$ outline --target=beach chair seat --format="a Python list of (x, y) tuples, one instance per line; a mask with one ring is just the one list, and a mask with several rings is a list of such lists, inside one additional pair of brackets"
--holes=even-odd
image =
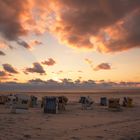
[(30, 97), (28, 95), (22, 94), (18, 94), (14, 95), (15, 97), (15, 98), (12, 103), (11, 108), (11, 113), (23, 113), (27, 112), (27, 111), (29, 108), (29, 103)]
[(129, 97), (124, 97), (123, 102), (123, 106), (126, 107), (133, 107), (133, 99)]
[(36, 107), (37, 105), (37, 97), (34, 96), (30, 96), (30, 107)]
[(93, 109), (93, 103), (94, 103), (92, 99), (88, 96), (89, 97), (81, 97), (80, 101), (79, 101), (82, 105), (82, 109)]
[(7, 96), (3, 95), (1, 95), (0, 98), (0, 104), (5, 104), (7, 101)]
[(68, 101), (68, 98), (64, 96), (59, 96), (58, 99), (58, 110), (61, 111), (65, 111), (67, 109), (65, 107)]
[(11, 108), (13, 104), (16, 100), (16, 99), (15, 95), (9, 94), (11, 95), (7, 96), (7, 102), (5, 104), (6, 109), (7, 108)]
[(108, 106), (109, 110), (114, 111), (120, 111), (121, 110), (120, 105), (119, 101), (120, 103), (120, 99), (118, 98), (110, 98), (108, 101)]
[(58, 113), (58, 98), (56, 97), (45, 97), (44, 100), (44, 113), (47, 113), (54, 114)]
[(100, 100), (100, 105), (103, 106), (107, 106), (107, 98), (105, 97), (101, 97)]
[(83, 97), (80, 97), (79, 103), (84, 103), (86, 98), (87, 97), (81, 96)]

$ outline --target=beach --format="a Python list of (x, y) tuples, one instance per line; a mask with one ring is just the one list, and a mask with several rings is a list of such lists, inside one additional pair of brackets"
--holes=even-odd
[[(65, 95), (69, 98), (69, 102), (66, 106), (66, 111), (59, 112), (58, 114), (47, 114), (43, 113), (43, 108), (30, 108), (26, 113), (20, 114), (11, 114), (9, 109), (4, 106), (5, 105), (0, 105), (0, 140), (29, 140), (27, 139), (34, 140), (140, 140), (140, 94), (136, 93), (132, 94), (105, 94), (107, 93), (101, 94), (88, 94), (94, 101), (94, 106), (92, 110), (82, 110), (80, 102), (78, 104), (79, 97), (84, 94), (77, 94), (73, 93)], [(108, 107), (99, 105), (100, 98), (105, 96), (109, 98), (114, 97), (120, 98), (122, 103), (123, 96), (130, 96), (133, 100), (134, 107), (130, 108), (126, 108), (122, 107), (122, 110), (117, 112), (111, 111), (108, 110)]]

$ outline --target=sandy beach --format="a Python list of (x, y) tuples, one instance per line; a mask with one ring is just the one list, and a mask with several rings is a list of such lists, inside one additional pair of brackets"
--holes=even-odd
[[(77, 100), (80, 95), (77, 95), (77, 98), (71, 99), (66, 107), (66, 111), (55, 114), (44, 114), (43, 109), (39, 108), (29, 108), (28, 112), (23, 114), (11, 114), (9, 109), (5, 108), (5, 105), (0, 105), (0, 140), (29, 140), (27, 139), (34, 140), (103, 140), (140, 140), (140, 94), (134, 94), (128, 95), (133, 98), (134, 102), (134, 108), (122, 108), (122, 111), (116, 112), (109, 111), (107, 107), (100, 106), (98, 103), (101, 96), (101, 94), (93, 94), (91, 96), (95, 102), (93, 110), (82, 110), (80, 105)], [(121, 98), (125, 95), (120, 94), (119, 95), (115, 95), (115, 97), (119, 97)], [(113, 94), (107, 94), (106, 97), (114, 97)]]
[(140, 140), (140, 0), (0, 0), (0, 140)]

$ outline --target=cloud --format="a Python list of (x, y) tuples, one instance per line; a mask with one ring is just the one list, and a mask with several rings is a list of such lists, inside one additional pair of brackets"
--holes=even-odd
[(110, 70), (111, 68), (110, 64), (108, 63), (102, 63), (98, 65), (97, 64), (96, 68), (94, 68), (95, 71), (102, 70)]
[(14, 47), (13, 46), (8, 44), (9, 43), (4, 40), (0, 39), (0, 47), (1, 49), (6, 48), (8, 48), (13, 49)]
[(9, 0), (0, 0), (0, 13), (2, 13), (0, 16), (0, 35), (6, 40), (10, 41), (14, 41), (18, 43), (20, 45), (26, 48), (30, 48), (29, 47), (25, 41), (21, 39), (23, 36), (27, 36), (30, 33), (41, 33), (45, 32), (47, 27), (46, 26), (45, 22), (46, 22), (44, 17), (47, 17), (48, 13), (47, 10), (49, 9), (47, 8), (48, 2), (45, 0), (39, 0), (41, 1), (33, 0), (14, 0), (14, 2)]
[(22, 40), (20, 44), (21, 45), (26, 48), (30, 49), (31, 51), (34, 47), (44, 44), (40, 41), (36, 40), (32, 40), (28, 43)]
[(20, 37), (19, 36), (25, 35), (27, 34), (27, 30), (25, 30), (22, 24), (22, 18), (26, 18), (26, 15), (28, 15), (28, 10), (29, 12), (28, 7), (29, 9), (28, 5), (29, 5), (27, 0), (24, 1), (16, 0), (14, 2), (10, 1), (0, 0), (0, 13), (4, 13), (0, 15), (0, 31), (3, 37), (4, 37), (9, 40), (16, 40)]
[(140, 48), (140, 42), (139, 38), (140, 34), (140, 29), (138, 25), (140, 24), (140, 1), (138, 0), (130, 1), (132, 0), (123, 0), (125, 1), (119, 0), (115, 1), (109, 0), (104, 1), (100, 0), (88, 0), (84, 1), (78, 0), (61, 0), (59, 1), (55, 0), (54, 5), (54, 10), (56, 18), (55, 21), (50, 30), (64, 43), (69, 46), (81, 49), (83, 48), (88, 49), (92, 49), (107, 53), (110, 52), (117, 52), (127, 50), (133, 48)]
[(13, 65), (8, 64), (4, 64), (2, 65), (4, 69), (4, 70), (10, 73), (16, 74), (20, 73), (16, 70), (17, 69), (12, 66)]
[(0, 71), (0, 80), (5, 80), (10, 79), (12, 75), (7, 73), (8, 72), (2, 71)]
[(25, 48), (30, 49), (31, 47), (28, 43), (22, 40), (17, 40), (17, 43)]
[(0, 71), (0, 77), (4, 76), (8, 76), (7, 75), (5, 71)]
[(16, 78), (13, 79), (14, 81), (18, 81), (18, 79)]
[(57, 63), (56, 62), (54, 59), (50, 58), (49, 59), (41, 63), (48, 66), (52, 66)]
[(32, 40), (30, 44), (31, 44), (31, 46), (39, 45), (44, 44), (40, 41), (36, 40)]
[[(29, 0), (19, 1), (21, 0), (14, 0), (14, 3), (11, 1), (0, 0), (0, 13), (4, 13), (0, 15), (0, 33), (2, 37), (9, 41), (14, 41), (18, 44), (26, 48), (30, 48), (30, 47), (25, 41), (20, 38), (21, 37), (25, 35), (28, 35), (29, 29), (28, 31), (25, 27), (25, 24), (30, 20), (32, 20), (32, 15), (30, 14), (31, 6), (32, 5), (30, 1), (29, 3)], [(13, 48), (10, 44), (9, 47), (9, 48)]]
[(18, 39), (17, 41), (17, 45), (18, 44), (22, 46), (27, 49), (31, 49), (35, 46), (37, 45), (41, 45), (43, 43), (37, 40), (33, 40), (29, 43), (27, 43), (27, 42), (20, 39)]
[(24, 71), (25, 74), (32, 73), (46, 74), (45, 70), (44, 69), (41, 65), (40, 63), (36, 62), (34, 64), (33, 62), (33, 67), (31, 68), (26, 68)]
[(45, 85), (46, 81), (44, 81), (39, 78), (35, 79), (32, 79), (27, 82), (32, 83), (38, 83), (36, 84), (44, 83)]
[(93, 61), (91, 59), (87, 58), (85, 58), (85, 62), (90, 65), (90, 66), (93, 70)]
[(91, 65), (92, 63), (93, 65), (93, 61), (87, 58), (85, 58), (85, 62), (86, 62)]
[[(108, 89), (113, 89), (118, 92), (118, 89), (122, 88), (129, 89), (130, 92), (130, 89), (139, 88), (140, 86), (140, 82), (122, 82), (118, 83), (112, 82), (104, 82), (106, 81), (101, 82), (97, 82), (93, 80), (81, 81), (78, 79), (74, 81), (73, 81), (70, 79), (62, 79), (62, 82), (55, 81), (51, 79), (46, 81), (38, 78), (36, 79), (32, 79), (25, 83), (19, 83), (11, 81), (12, 82), (6, 82), (4, 83), (0, 82), (0, 87), (1, 91), (13, 91), (14, 88), (14, 91), (47, 91), (68, 91), (93, 91), (91, 92), (95, 91), (95, 88), (98, 92), (98, 90), (102, 92), (107, 90)], [(128, 92), (128, 91), (129, 90), (125, 91)], [(124, 93), (124, 90), (123, 91)]]
[(7, 55), (2, 51), (0, 51), (0, 55), (2, 56)]
[(1, 40), (0, 41), (0, 48), (2, 49), (7, 47), (7, 45), (5, 41)]
[(109, 0), (72, 0), (55, 0), (51, 1), (45, 0), (13, 0), (15, 1), (0, 0), (0, 13), (2, 13), (0, 16), (0, 33), (2, 37), (9, 41), (14, 41), (26, 48), (30, 48), (28, 43), (21, 39), (24, 36), (26, 36), (30, 33), (41, 34), (45, 32), (49, 32), (54, 34), (60, 41), (69, 46), (75, 48), (93, 50), (97, 50), (104, 53), (124, 51), (129, 49), (136, 48), (140, 48), (140, 42), (139, 38), (140, 34), (140, 30), (139, 26), (140, 22), (140, 0), (119, 0), (115, 1)]

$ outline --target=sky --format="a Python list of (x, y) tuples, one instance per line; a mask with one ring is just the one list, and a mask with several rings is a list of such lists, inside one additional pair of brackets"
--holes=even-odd
[[(52, 88), (57, 87), (81, 88), (105, 87), (105, 85), (111, 87), (140, 87), (140, 7), (140, 0), (61, 0), (16, 0), (0, 0), (0, 77), (0, 88), (5, 89), (7, 85), (15, 88), (20, 87), (24, 88), (28, 85), (32, 90), (32, 85), (36, 85)], [(51, 83), (51, 87), (47, 86)]]

